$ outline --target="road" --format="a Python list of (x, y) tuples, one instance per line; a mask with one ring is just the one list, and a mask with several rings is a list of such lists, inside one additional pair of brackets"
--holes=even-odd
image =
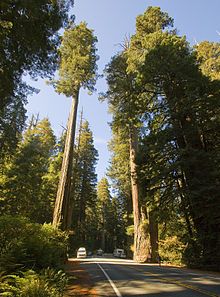
[(131, 260), (124, 260), (120, 259), (99, 257), (100, 258), (92, 258), (80, 259), (80, 265), (89, 273), (99, 297), (125, 297), (129, 296), (148, 297), (206, 297), (204, 296), (215, 297), (220, 296), (220, 274), (216, 273), (200, 272), (196, 270), (181, 269), (172, 267), (162, 266), (150, 264), (140, 264), (136, 263)]

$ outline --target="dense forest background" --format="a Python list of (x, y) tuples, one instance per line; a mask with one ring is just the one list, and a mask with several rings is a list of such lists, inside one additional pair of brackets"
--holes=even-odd
[[(107, 101), (112, 115), (112, 139), (109, 145), (111, 156), (110, 165), (104, 178), (97, 182), (96, 167), (98, 153), (94, 145), (93, 135), (88, 122), (81, 113), (80, 124), (76, 132), (77, 106), (81, 87), (93, 92), (97, 76), (96, 35), (83, 23), (76, 25), (73, 18), (68, 15), (69, 8), (73, 5), (72, 1), (57, 1), (41, 0), (36, 3), (24, 1), (17, 2), (1, 1), (0, 8), (0, 159), (0, 262), (4, 279), (0, 292), (10, 291), (17, 297), (15, 290), (22, 290), (27, 279), (45, 284), (51, 279), (59, 278), (59, 288), (51, 281), (54, 296), (65, 284), (65, 276), (58, 270), (66, 257), (66, 252), (73, 255), (78, 247), (83, 245), (91, 252), (101, 248), (106, 252), (112, 252), (115, 247), (124, 248), (128, 256), (139, 262), (157, 262), (159, 258), (164, 262), (216, 270), (220, 267), (220, 131), (219, 127), (220, 77), (220, 43), (205, 41), (192, 47), (184, 37), (178, 35), (172, 18), (158, 7), (150, 7), (136, 19), (136, 33), (124, 42), (122, 50), (111, 59), (104, 72), (107, 83), (107, 90), (99, 99)], [(72, 123), (70, 117), (67, 127), (59, 138), (55, 136), (48, 118), (39, 119), (36, 115), (27, 120), (25, 106), (29, 95), (36, 90), (24, 83), (24, 77), (28, 73), (32, 78), (47, 77), (54, 86), (57, 92), (73, 98), (75, 113)], [(57, 81), (52, 78), (56, 69), (60, 73)], [(10, 272), (15, 274), (13, 282), (6, 277)], [(60, 199), (59, 186), (66, 190)], [(61, 28), (66, 28), (62, 38), (58, 33)], [(64, 168), (68, 168), (67, 177), (63, 176)], [(61, 207), (56, 211), (58, 197)], [(25, 272), (22, 277), (17, 270)], [(67, 142), (70, 149), (66, 153)], [(58, 181), (64, 179), (63, 185)]]

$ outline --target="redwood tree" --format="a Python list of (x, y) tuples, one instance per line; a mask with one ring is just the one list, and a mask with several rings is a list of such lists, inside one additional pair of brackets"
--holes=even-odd
[(80, 87), (86, 88), (93, 92), (97, 76), (97, 67), (96, 62), (98, 58), (96, 54), (96, 46), (97, 38), (93, 35), (93, 31), (87, 28), (86, 22), (83, 22), (78, 25), (71, 24), (64, 33), (60, 50), (60, 62), (59, 73), (60, 79), (55, 82), (56, 90), (59, 93), (63, 93), (68, 97), (72, 97), (72, 104), (68, 122), (67, 133), (63, 159), (60, 180), (58, 188), (53, 217), (53, 225), (56, 226), (61, 224), (63, 229), (68, 229), (68, 222), (72, 221), (68, 217), (68, 209), (70, 202), (70, 194), (71, 184), (72, 166), (74, 142), (75, 138), (76, 121)]

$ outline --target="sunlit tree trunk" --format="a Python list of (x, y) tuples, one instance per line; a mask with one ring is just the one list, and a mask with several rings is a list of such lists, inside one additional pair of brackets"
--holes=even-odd
[(72, 226), (72, 217), (74, 204), (75, 194), (76, 179), (77, 169), (79, 158), (79, 152), (81, 141), (82, 126), (83, 110), (81, 112), (80, 121), (79, 134), (78, 141), (78, 145), (76, 149), (75, 158), (75, 164), (73, 164), (73, 169), (71, 187), (70, 191), (71, 193), (70, 201), (68, 209), (67, 220), (67, 229), (70, 230)]
[(57, 227), (57, 226), (61, 225), (62, 230), (66, 230), (68, 226), (68, 221), (71, 221), (71, 219), (67, 217), (72, 214), (68, 214), (68, 208), (70, 204), (70, 196), (72, 172), (73, 154), (74, 144), (75, 138), (76, 122), (78, 105), (79, 97), (79, 90), (76, 90), (76, 96), (72, 100), (70, 115), (69, 114), (67, 133), (65, 144), (61, 173), (57, 194), (54, 211), (53, 218), (53, 225)]
[(101, 247), (104, 252), (105, 249), (105, 244), (106, 240), (105, 231), (105, 216), (103, 215), (102, 229), (101, 232)]
[(133, 205), (134, 227), (134, 253), (133, 257), (134, 261), (141, 262), (145, 262), (149, 255), (150, 250), (149, 235), (148, 237), (149, 231), (149, 227), (147, 223), (147, 215), (146, 208), (142, 207), (140, 209), (139, 202), (139, 190), (137, 178), (137, 166), (135, 162), (138, 144), (137, 135), (137, 130), (133, 127), (130, 131), (130, 163), (131, 179), (132, 199)]

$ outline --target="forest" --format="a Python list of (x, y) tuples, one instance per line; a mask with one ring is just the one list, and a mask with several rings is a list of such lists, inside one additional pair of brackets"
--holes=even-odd
[[(186, 36), (180, 36), (174, 25), (174, 19), (158, 7), (149, 7), (136, 18), (136, 33), (124, 41), (121, 51), (112, 57), (103, 72), (108, 86), (106, 92), (99, 94), (100, 101), (107, 102), (112, 118), (111, 124), (112, 138), (108, 146), (111, 153), (110, 165), (107, 169), (105, 177), (98, 181), (96, 170), (98, 154), (89, 122), (77, 111), (81, 88), (93, 93), (99, 77), (97, 63), (98, 35), (84, 22), (76, 24), (70, 10), (74, 4), (72, 0), (4, 1), (0, 2), (0, 268), (0, 292), (4, 296), (62, 296), (68, 279), (62, 269), (67, 253), (74, 257), (78, 246), (85, 246), (91, 253), (100, 248), (111, 254), (116, 247), (125, 249), (127, 257), (139, 262), (157, 263), (159, 258), (165, 263), (216, 271), (220, 269), (220, 45), (216, 42), (204, 41), (193, 46), (188, 43)], [(31, 94), (38, 91), (24, 81), (28, 74), (33, 80), (39, 77), (47, 79), (57, 93), (71, 98), (72, 103), (67, 126), (59, 137), (55, 135), (49, 119), (34, 115), (28, 120), (25, 107)], [(77, 113), (81, 123), (76, 127)], [(58, 78), (53, 74), (58, 73)]]

